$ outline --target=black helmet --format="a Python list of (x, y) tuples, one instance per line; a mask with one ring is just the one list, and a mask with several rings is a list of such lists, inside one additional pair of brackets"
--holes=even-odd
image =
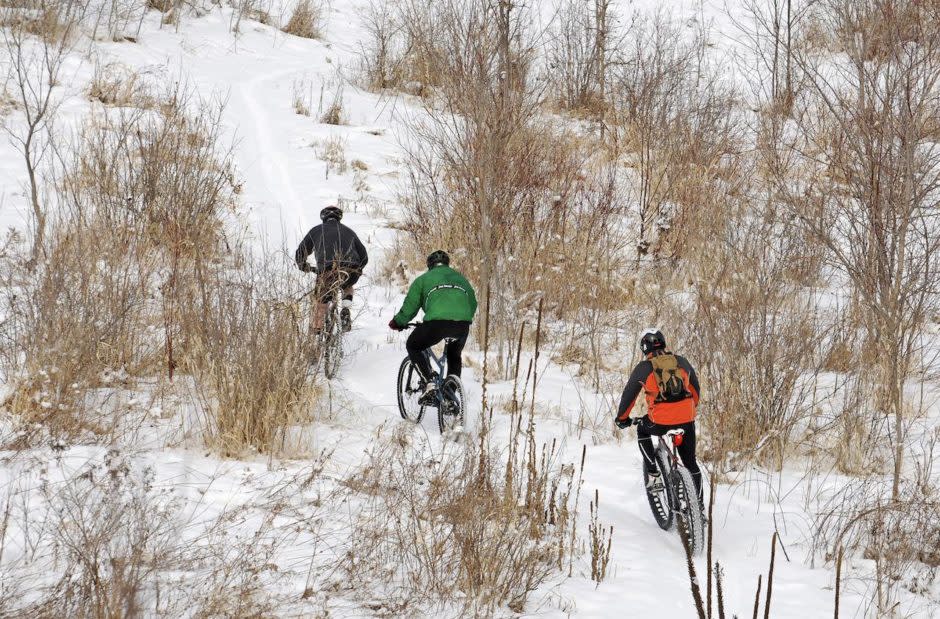
[(640, 347), (645, 356), (656, 350), (661, 350), (666, 348), (666, 341), (662, 332), (656, 329), (651, 328), (646, 330), (643, 334), (640, 340)]
[(321, 210), (320, 215), (321, 221), (325, 221), (329, 219), (335, 219), (339, 222), (343, 216), (343, 211), (339, 207), (331, 205)]
[(450, 261), (449, 255), (444, 250), (436, 250), (427, 257), (427, 268), (430, 269), (439, 264), (449, 265)]

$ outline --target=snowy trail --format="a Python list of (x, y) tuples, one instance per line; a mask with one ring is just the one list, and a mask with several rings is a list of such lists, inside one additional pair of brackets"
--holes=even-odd
[(284, 138), (280, 135), (273, 137), (269, 117), (273, 115), (260, 100), (261, 93), (271, 92), (263, 87), (295, 73), (297, 69), (284, 69), (272, 74), (262, 74), (238, 85), (237, 96), (230, 102), (229, 117), (240, 118), (243, 129), (245, 142), (240, 145), (243, 160), (253, 154), (255, 158), (255, 162), (241, 168), (247, 172), (256, 167), (260, 167), (262, 171), (260, 177), (264, 179), (263, 188), (254, 187), (255, 191), (261, 190), (267, 195), (271, 196), (272, 208), (280, 211), (282, 219), (286, 211), (294, 213), (301, 201), (295, 189), (290, 172), (290, 161), (276, 141)]

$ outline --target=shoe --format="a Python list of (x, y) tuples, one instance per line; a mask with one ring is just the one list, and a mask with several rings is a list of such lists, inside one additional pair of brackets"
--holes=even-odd
[(662, 492), (664, 487), (661, 474), (657, 473), (649, 473), (647, 477), (646, 486), (647, 491), (654, 494)]
[(437, 389), (434, 382), (429, 382), (425, 385), (423, 394), (418, 398), (418, 404), (424, 406), (432, 406), (437, 404)]
[(348, 307), (343, 307), (340, 312), (340, 321), (344, 332), (351, 332), (351, 316), (350, 311)]

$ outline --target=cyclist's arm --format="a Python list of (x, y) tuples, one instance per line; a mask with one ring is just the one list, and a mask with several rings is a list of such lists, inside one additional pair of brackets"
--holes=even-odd
[(466, 282), (471, 309), (471, 314), (475, 315), (478, 305), (478, 300), (477, 300), (474, 288), (467, 282)]
[(316, 227), (310, 230), (305, 236), (298, 247), (295, 253), (295, 261), (298, 267), (302, 267), (307, 261), (307, 259), (313, 251), (315, 242), (314, 239)]
[(422, 305), (423, 287), (423, 278), (419, 276), (411, 285), (401, 308), (394, 318), (395, 323), (401, 327), (405, 326), (416, 316)]
[(693, 399), (695, 404), (698, 405), (700, 398), (700, 387), (698, 378), (694, 368), (684, 357), (679, 357), (681, 367), (686, 370)]
[(630, 415), (635, 404), (637, 398), (643, 389), (645, 382), (651, 371), (651, 364), (647, 361), (643, 361), (635, 367), (624, 389), (618, 409), (618, 413), (615, 419), (617, 421), (625, 421)]
[(368, 262), (368, 255), (367, 251), (365, 247), (357, 235), (354, 234), (354, 246), (359, 257), (359, 266), (358, 264), (360, 270), (364, 269)]

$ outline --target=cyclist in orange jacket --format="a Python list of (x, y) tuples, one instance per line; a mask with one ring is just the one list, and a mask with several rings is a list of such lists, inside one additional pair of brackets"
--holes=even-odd
[[(667, 350), (665, 337), (660, 330), (650, 329), (643, 333), (639, 346), (646, 357), (633, 370), (624, 389), (615, 420), (617, 427), (624, 428), (635, 425), (650, 489), (659, 491), (662, 483), (659, 472), (654, 463), (654, 450), (651, 436), (662, 436), (671, 429), (680, 428), (684, 430), (684, 440), (678, 448), (678, 455), (691, 474), (697, 490), (700, 504), (703, 498), (701, 472), (695, 457), (695, 424), (696, 408), (700, 399), (700, 389), (696, 372), (688, 360)], [(631, 419), (630, 414), (641, 391), (645, 392), (648, 406), (647, 415), (636, 419)]]

